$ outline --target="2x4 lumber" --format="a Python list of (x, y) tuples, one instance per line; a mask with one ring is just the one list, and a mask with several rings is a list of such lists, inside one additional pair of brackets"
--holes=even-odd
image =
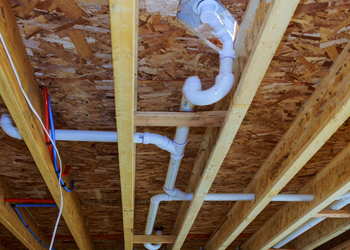
[(133, 241), (135, 244), (138, 243), (172, 243), (175, 241), (176, 237), (175, 235), (134, 235), (133, 237)]
[(223, 125), (225, 117), (226, 117), (227, 111), (214, 111), (192, 112), (148, 112), (136, 111), (134, 115), (135, 119), (135, 126), (168, 126), (166, 127), (174, 126), (179, 126), (202, 127), (220, 127)]
[[(237, 202), (228, 214), (225, 221), (220, 228), (219, 240), (212, 238), (208, 249), (225, 249), (218, 244), (213, 241), (223, 241), (227, 242), (224, 247), (255, 218), (271, 200), (309, 160), (323, 145), (343, 123), (350, 116), (349, 103), (350, 94), (348, 69), (349, 53), (350, 45), (348, 44), (334, 63), (328, 74), (315, 90), (313, 94), (301, 109), (288, 130), (265, 161), (245, 191), (255, 193), (256, 197), (255, 202)], [(260, 240), (269, 240), (271, 239), (256, 237)], [(274, 175), (276, 165), (278, 165), (278, 169)], [(243, 246), (248, 246), (249, 241)], [(276, 231), (270, 228), (268, 231)], [(267, 249), (258, 247), (258, 249)], [(251, 250), (256, 248), (247, 248)]]
[[(223, 249), (234, 239), (236, 234), (252, 221), (268, 203), (300, 169), (319, 149), (349, 116), (349, 108), (348, 97), (349, 99), (348, 77), (345, 69), (349, 58), (349, 44), (337, 59), (328, 75), (316, 90), (304, 107), (300, 110), (298, 115), (288, 131), (283, 137), (263, 165), (246, 190), (246, 192), (252, 192), (256, 194), (256, 201), (251, 203), (239, 202), (233, 207), (227, 216), (226, 220), (220, 228), (220, 232), (216, 238), (214, 236), (207, 245), (207, 249)], [(274, 167), (277, 163), (279, 166), (277, 173), (273, 174)], [(226, 241), (228, 244), (217, 244), (222, 241)], [(279, 163), (285, 156), (287, 158), (281, 163)], [(264, 238), (258, 238), (261, 240), (269, 240)]]
[[(300, 250), (311, 250), (325, 243), (343, 233), (350, 230), (350, 219), (337, 219), (331, 218), (333, 219), (328, 219), (324, 220), (295, 239), (286, 245), (286, 246)], [(350, 210), (350, 205), (346, 205), (343, 209)]]
[[(3, 202), (0, 202), (0, 222), (19, 240), (29, 249), (35, 250), (40, 249), (44, 250), (45, 249), (35, 238), (24, 225), (13, 208), (9, 207), (7, 203)], [(22, 208), (18, 208), (24, 220), (28, 225), (31, 230), (41, 239), (43, 243), (47, 245), (50, 243), (45, 234), (39, 229), (37, 224), (29, 214), (27, 210)], [(11, 189), (1, 176), (0, 178), (0, 201), (2, 201), (6, 198), (14, 198), (15, 196)], [(0, 249), (8, 249), (0, 244)]]
[(324, 218), (322, 217), (329, 218), (350, 218), (350, 211), (348, 210), (322, 210), (317, 214), (311, 217), (318, 218)]
[(123, 218), (124, 246), (126, 250), (133, 250), (134, 206), (135, 192), (135, 166), (136, 148), (133, 142), (133, 138), (135, 130), (134, 116), (134, 112), (136, 108), (137, 75), (138, 27), (138, 0), (110, 0), (110, 16), (112, 43), (113, 66), (114, 78), (115, 102), (118, 137), (118, 152), (122, 202)]
[(350, 249), (350, 240), (349, 240), (345, 242), (344, 242), (341, 244), (337, 246), (332, 248), (331, 250), (345, 250)]
[(177, 236), (175, 243), (169, 247), (175, 250), (180, 249), (199, 211), (215, 177), (221, 166), (249, 107), (262, 80), (292, 16), (297, 5), (298, 1), (294, 0), (284, 0), (282, 1), (263, 1), (260, 5), (255, 17), (254, 23), (248, 36), (246, 45), (234, 71), (236, 80), (236, 90), (232, 93), (227, 115), (221, 130), (216, 128), (208, 128), (204, 136), (204, 140), (196, 160), (193, 173), (188, 186), (185, 192), (193, 192), (193, 198), (191, 202), (183, 202), (174, 227), (173, 234)]
[[(49, 152), (47, 148), (42, 127), (28, 105), (22, 93), (2, 43), (0, 43), (0, 93), (3, 99), (26, 143), (42, 176), (59, 208), (60, 206), (60, 194), (57, 176), (54, 169)], [(34, 77), (34, 73), (21, 38), (17, 24), (8, 1), (0, 1), (0, 31), (8, 48), (16, 68), (24, 90), (27, 94), (33, 106), (39, 114), (43, 114), (43, 102), (39, 87)], [(74, 238), (77, 244), (80, 249), (89, 250), (94, 249), (93, 242), (90, 235), (77, 195), (75, 191), (68, 193), (63, 190), (63, 195), (64, 203), (62, 215)], [(70, 183), (70, 178), (64, 178), (66, 183)]]
[[(311, 218), (350, 189), (350, 144), (336, 156), (312, 179), (301, 189), (299, 193), (305, 193), (314, 194), (314, 198), (312, 202), (287, 204), (281, 209), (252, 236), (241, 247), (243, 250), (268, 249), (273, 246)], [(321, 110), (325, 112), (317, 117), (310, 117), (320, 134), (324, 130), (336, 131), (332, 127), (338, 128), (342, 123), (335, 122), (335, 120), (345, 121), (350, 114), (346, 109), (350, 109), (350, 79), (349, 66), (350, 58), (349, 56), (350, 42), (345, 48), (331, 69), (326, 79), (330, 81), (325, 84), (321, 82), (322, 90), (317, 89), (308, 102), (315, 105), (313, 109), (306, 110), (311, 114), (316, 115)], [(322, 145), (328, 137), (320, 138), (316, 131), (313, 139), (320, 140), (316, 143)], [(303, 127), (307, 132), (312, 133), (312, 126), (307, 125)], [(319, 122), (316, 120), (320, 118)]]

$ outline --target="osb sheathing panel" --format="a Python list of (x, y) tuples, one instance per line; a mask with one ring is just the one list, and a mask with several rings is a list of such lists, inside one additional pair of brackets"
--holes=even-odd
[[(210, 191), (227, 193), (242, 192), (288, 127), (300, 108), (312, 93), (316, 85), (327, 73), (335, 57), (347, 43), (350, 36), (346, 28), (335, 36), (327, 37), (349, 14), (350, 4), (345, 1), (302, 1), (299, 6), (277, 51), (245, 119)], [(24, 41), (39, 84), (48, 88), (52, 103), (56, 129), (116, 130), (115, 119), (112, 64), (108, 0), (93, 0), (75, 1), (88, 15), (72, 20), (51, 1), (43, 1), (26, 17), (21, 16), (22, 1), (11, 1)], [(140, 2), (139, 61), (137, 109), (141, 111), (178, 111), (183, 83), (188, 76), (197, 75), (202, 79), (205, 89), (212, 85), (219, 68), (218, 54), (176, 21), (177, 1), (145, 0)], [(72, 176), (76, 181), (76, 189), (92, 235), (122, 234), (122, 226), (117, 144), (110, 143), (60, 142), (63, 156), (72, 168)], [(24, 143), (10, 138), (0, 131), (0, 158), (1, 162), (0, 173), (10, 185), (19, 198), (51, 198), (50, 194)], [(143, 234), (151, 195), (161, 194), (170, 155), (151, 145), (137, 145), (135, 221), (135, 234)], [(295, 193), (316, 173), (330, 161), (349, 141), (348, 128), (346, 123), (310, 161), (286, 187), (283, 192)], [(205, 202), (190, 232), (212, 234), (231, 207), (233, 202)], [(186, 188), (205, 128), (192, 128), (184, 159), (179, 174), (176, 186), (182, 190)], [(156, 225), (165, 227), (164, 233), (171, 233), (180, 205), (179, 201), (160, 204)], [(57, 209), (29, 209), (44, 232), (51, 235), (57, 214)], [(283, 203), (271, 203), (244, 232), (253, 233), (281, 207)], [(240, 23), (248, 1), (242, 0), (222, 1)], [(173, 139), (175, 128), (153, 127), (138, 127), (137, 131), (145, 131), (163, 134)], [(122, 249), (122, 241), (95, 241), (96, 249)], [(206, 239), (186, 240), (183, 249), (196, 249), (205, 243)], [(66, 240), (55, 243), (56, 249), (78, 249), (73, 241)], [(69, 231), (62, 219), (57, 235), (70, 235)], [(232, 249), (241, 244), (245, 239), (240, 239), (232, 243)], [(1, 113), (7, 113), (6, 106), (0, 101)], [(212, 107), (201, 107), (196, 110), (210, 110)], [(10, 237), (6, 230), (1, 230), (5, 237)], [(211, 41), (220, 47), (217, 40)], [(19, 242), (18, 249), (24, 249)]]

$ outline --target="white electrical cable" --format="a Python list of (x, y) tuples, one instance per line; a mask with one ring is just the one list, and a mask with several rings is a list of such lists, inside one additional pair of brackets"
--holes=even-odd
[(32, 105), (22, 86), (18, 73), (15, 67), (11, 56), (4, 40), (1, 31), (0, 33), (0, 39), (2, 43), (8, 58), (9, 58), (10, 63), (15, 75), (21, 90), (30, 108), (33, 112), (39, 121), (44, 130), (44, 131), (49, 138), (51, 142), (57, 153), (58, 158), (59, 160), (60, 170), (58, 183), (60, 192), (60, 198), (61, 202), (58, 216), (56, 222), (53, 234), (51, 241), (49, 250), (52, 250), (53, 245), (58, 226), (62, 214), (63, 204), (63, 197), (61, 184), (62, 172), (62, 163), (61, 158), (56, 146), (47, 130), (46, 130), (44, 125), (40, 117)]

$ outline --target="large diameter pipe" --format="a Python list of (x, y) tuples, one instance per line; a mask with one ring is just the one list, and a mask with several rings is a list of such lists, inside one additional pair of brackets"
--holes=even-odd
[(202, 90), (201, 80), (196, 76), (189, 77), (185, 82), (183, 89), (183, 92), (187, 99), (193, 104), (202, 106), (216, 103), (228, 94), (232, 88), (234, 81), (234, 76), (232, 72), (233, 61), (235, 54), (233, 47), (233, 41), (235, 29), (235, 24), (226, 18), (222, 19), (217, 15), (218, 3), (213, 0), (203, 0), (198, 6), (198, 11), (200, 14), (200, 20), (204, 23), (209, 24), (214, 30), (213, 34), (221, 40), (223, 44), (223, 50), (220, 51), (220, 71), (218, 76), (216, 77), (214, 86), (206, 90)]
[[(327, 218), (323, 217), (320, 217), (322, 218), (312, 218), (307, 221), (300, 226), (290, 234), (273, 246), (273, 248), (278, 249), (282, 247), (286, 244), (294, 239), (300, 235), (316, 225)], [(349, 204), (350, 204), (350, 192), (347, 192), (337, 200), (335, 201), (325, 208), (327, 210), (338, 210)]]
[[(55, 130), (56, 140), (59, 141), (75, 141), (98, 142), (118, 142), (117, 132), (113, 131), (97, 131), (75, 130), (62, 130), (58, 129)], [(175, 144), (168, 138), (165, 136), (157, 134), (145, 132), (146, 133), (134, 133), (133, 143), (153, 144), (164, 150), (168, 151), (172, 154), (176, 154)], [(0, 121), (0, 124), (4, 132), (8, 135), (19, 140), (24, 140), (18, 129), (13, 125), (12, 121), (9, 116), (10, 115), (3, 114)]]
[[(175, 188), (175, 184), (184, 153), (187, 142), (190, 127), (186, 126), (178, 126), (176, 130), (175, 138), (173, 144), (175, 149), (175, 153), (171, 155), (170, 161), (169, 162), (168, 169), (165, 182), (163, 188), (163, 190), (169, 195), (181, 199), (187, 199), (193, 195), (191, 194), (187, 194)], [(180, 111), (193, 111), (194, 105), (190, 102), (183, 96), (181, 102)]]

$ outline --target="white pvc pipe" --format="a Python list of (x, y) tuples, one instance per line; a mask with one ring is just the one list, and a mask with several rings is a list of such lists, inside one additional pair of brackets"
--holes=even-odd
[(233, 49), (233, 43), (235, 24), (233, 24), (227, 19), (221, 19), (216, 12), (218, 9), (218, 3), (214, 0), (203, 0), (198, 6), (198, 11), (200, 14), (200, 20), (204, 23), (208, 23), (214, 30), (213, 34), (223, 42), (223, 49), (220, 53), (220, 72), (215, 81), (215, 85), (209, 89), (203, 91), (200, 79), (196, 76), (189, 77), (185, 82), (183, 89), (183, 93), (190, 102), (196, 105), (204, 106), (205, 105), (209, 105), (217, 102), (227, 95), (233, 86), (234, 78), (232, 71), (233, 60), (235, 56), (235, 53)]
[[(290, 234), (273, 246), (273, 248), (278, 249), (280, 248), (300, 235), (319, 223), (325, 219), (327, 218), (323, 217), (321, 218), (312, 218), (307, 221), (300, 226)], [(349, 204), (350, 204), (350, 192), (348, 192), (345, 194), (325, 208), (327, 210), (338, 210)]]
[[(191, 201), (193, 198), (193, 193), (189, 194), (183, 193), (184, 194), (183, 198), (178, 198), (178, 195), (171, 196), (167, 194), (160, 194), (153, 196), (150, 200), (150, 205), (145, 232), (146, 235), (150, 235), (152, 233), (157, 213), (160, 201), (186, 201), (184, 200)], [(254, 194), (225, 194), (216, 193), (212, 194), (207, 194), (204, 200), (207, 201), (252, 201), (256, 198)], [(280, 194), (275, 196), (272, 200), (275, 201), (312, 201), (314, 196), (312, 195), (287, 194)], [(177, 189), (176, 190), (181, 191)]]
[[(187, 126), (178, 126), (176, 130), (175, 138), (173, 144), (175, 149), (175, 153), (171, 155), (166, 178), (165, 183), (163, 187), (164, 191), (169, 195), (181, 199), (188, 199), (192, 194), (187, 194), (175, 188), (175, 184), (182, 159), (184, 155), (184, 152), (190, 128)], [(194, 105), (190, 102), (183, 96), (181, 102), (180, 111), (193, 111)]]
[[(57, 129), (55, 132), (57, 141), (76, 141), (99, 142), (118, 142), (117, 136), (117, 132), (111, 131), (96, 131), (74, 130), (61, 130)], [(146, 133), (135, 133), (133, 141), (134, 143), (153, 144), (164, 150), (168, 151), (172, 154), (176, 154), (175, 144), (168, 138), (165, 136), (152, 133), (144, 132)], [(12, 121), (8, 115), (3, 114), (0, 121), (0, 124), (4, 132), (8, 135), (19, 140), (23, 140), (22, 136), (17, 128), (13, 126)]]

